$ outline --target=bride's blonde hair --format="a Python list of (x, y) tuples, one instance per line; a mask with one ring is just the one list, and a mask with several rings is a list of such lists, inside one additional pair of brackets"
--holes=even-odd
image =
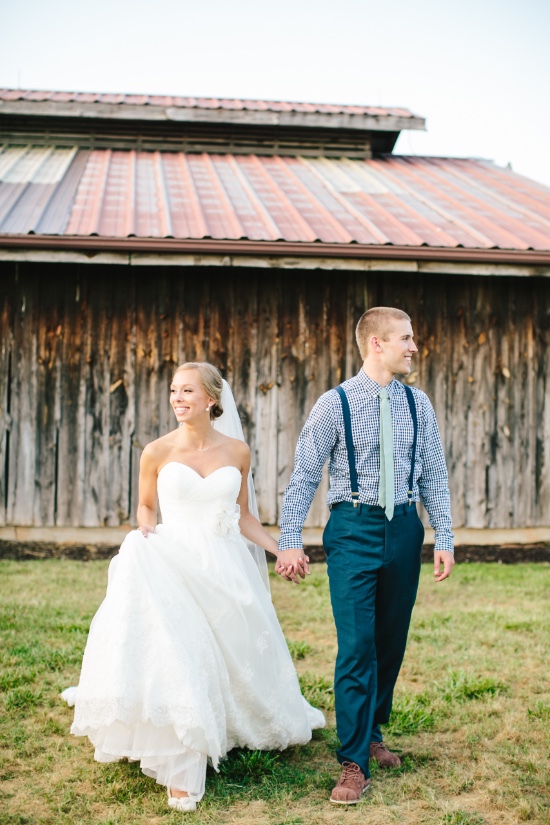
[(197, 372), (199, 379), (201, 385), (209, 397), (213, 398), (215, 402), (210, 409), (210, 419), (214, 420), (220, 417), (223, 412), (223, 408), (221, 404), (221, 397), (223, 386), (222, 376), (217, 368), (208, 362), (187, 362), (178, 366), (173, 373), (173, 379), (178, 372), (185, 370), (192, 369)]

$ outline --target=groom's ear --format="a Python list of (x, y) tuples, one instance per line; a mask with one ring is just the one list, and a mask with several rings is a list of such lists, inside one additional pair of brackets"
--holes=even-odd
[(376, 352), (380, 352), (383, 350), (382, 343), (382, 337), (374, 335), (369, 338), (369, 345), (372, 350)]

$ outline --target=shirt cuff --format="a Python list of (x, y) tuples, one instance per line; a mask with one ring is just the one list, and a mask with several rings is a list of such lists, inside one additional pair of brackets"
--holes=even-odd
[(435, 531), (435, 541), (434, 552), (439, 551), (445, 551), (454, 553), (454, 535), (449, 528)]
[(284, 550), (291, 549), (303, 549), (302, 536), (301, 532), (296, 532), (294, 533), (290, 532), (288, 533), (281, 534), (278, 547), (279, 552)]

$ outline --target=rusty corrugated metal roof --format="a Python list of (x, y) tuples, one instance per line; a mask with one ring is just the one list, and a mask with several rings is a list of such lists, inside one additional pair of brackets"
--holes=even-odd
[(298, 102), (195, 97), (160, 95), (150, 95), (70, 92), (10, 89), (0, 89), (0, 100), (69, 103), (100, 103), (140, 106), (155, 106), (177, 108), (216, 109), (237, 111), (296, 112), (304, 113), (368, 115), (381, 117), (417, 118), (410, 110), (400, 107), (391, 107), (327, 104)]
[(478, 160), (395, 156), (366, 160), (120, 150), (84, 150), (73, 147), (12, 146), (0, 146), (0, 233), (15, 235), (39, 234), (73, 237), (240, 240), (260, 242), (319, 243), (319, 255), (324, 243), (348, 247), (353, 244), (456, 249), (550, 250), (550, 189), (487, 162)]

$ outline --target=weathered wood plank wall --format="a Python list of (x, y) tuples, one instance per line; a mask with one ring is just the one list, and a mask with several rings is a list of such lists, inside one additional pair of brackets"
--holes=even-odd
[[(428, 392), (435, 406), (448, 459), (455, 526), (492, 527), (547, 525), (550, 521), (550, 401), (548, 392), (550, 281), (542, 279), (303, 271), (121, 267), (2, 263), (0, 271), (0, 523), (38, 525), (115, 525), (134, 520), (140, 452), (146, 443), (174, 426), (168, 402), (168, 387), (173, 367), (184, 360), (208, 359), (220, 367), (233, 386), (252, 451), (261, 516), (267, 523), (277, 523), (282, 495), (291, 473), (296, 439), (311, 406), (322, 392), (358, 370), (360, 363), (353, 336), (356, 321), (366, 306), (399, 305), (411, 313), (419, 349), (412, 380)], [(311, 509), (308, 525), (322, 525), (326, 519), (326, 477)]]

